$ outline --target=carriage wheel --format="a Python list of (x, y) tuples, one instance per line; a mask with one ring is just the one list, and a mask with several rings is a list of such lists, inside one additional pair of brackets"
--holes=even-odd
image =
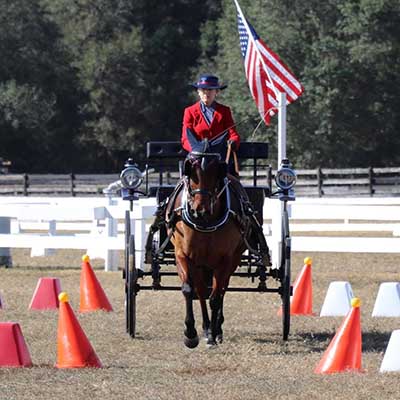
[(125, 310), (126, 314), (126, 329), (128, 333), (131, 337), (135, 337), (136, 319), (136, 306), (137, 284), (137, 270), (135, 264), (135, 246), (134, 235), (129, 235), (129, 243), (127, 247), (128, 259), (127, 257), (126, 264), (127, 269), (126, 272), (126, 288), (125, 286), (126, 294)]
[[(125, 216), (125, 256), (124, 261), (123, 278), (125, 281), (125, 307), (127, 307), (128, 295), (128, 281), (127, 277), (129, 274), (129, 240), (131, 228), (130, 221), (130, 212), (126, 209)], [(127, 314), (126, 312), (126, 331), (129, 332), (128, 312)]]
[(289, 231), (289, 223), (287, 210), (284, 209), (282, 219), (282, 242), (281, 263), (280, 267), (281, 275), (281, 287), (282, 309), (283, 336), (283, 340), (288, 340), (290, 329), (290, 306), (291, 284), (291, 241)]
[(160, 263), (157, 256), (157, 252), (160, 247), (160, 233), (158, 230), (153, 238), (152, 249), (152, 257), (151, 264), (152, 278), (153, 280), (152, 285), (154, 289), (158, 289), (161, 287), (160, 268)]

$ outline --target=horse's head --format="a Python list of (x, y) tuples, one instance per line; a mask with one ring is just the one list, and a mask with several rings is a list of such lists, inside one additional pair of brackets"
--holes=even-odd
[(184, 174), (187, 178), (188, 185), (187, 189), (188, 193), (188, 203), (192, 217), (207, 221), (218, 216), (218, 202), (219, 194), (223, 186), (227, 171), (226, 163), (222, 161), (219, 149), (214, 143), (206, 140), (197, 142), (195, 146), (192, 145), (192, 150), (188, 155), (184, 164)]

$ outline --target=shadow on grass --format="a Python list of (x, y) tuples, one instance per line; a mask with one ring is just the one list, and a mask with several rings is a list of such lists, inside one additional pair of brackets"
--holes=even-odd
[(282, 336), (277, 335), (269, 338), (258, 338), (254, 339), (255, 342), (261, 344), (271, 344), (276, 345), (276, 354), (284, 353), (299, 354), (314, 352), (321, 352), (326, 347), (329, 340), (333, 335), (327, 332), (322, 332), (317, 334), (306, 333), (302, 333), (294, 335), (290, 335), (288, 341), (283, 341)]
[[(265, 338), (258, 338), (254, 339), (255, 342), (261, 344), (273, 344), (277, 345), (276, 353), (288, 352), (292, 354), (299, 353), (297, 354), (305, 353), (325, 351), (335, 334), (331, 332), (323, 332), (315, 333), (303, 332), (290, 336), (288, 341), (283, 341), (282, 337), (276, 336)], [(391, 332), (362, 332), (362, 351), (365, 352), (380, 353), (385, 351), (387, 347), (390, 338)]]
[(153, 337), (149, 336), (146, 336), (146, 337), (139, 334), (136, 334), (135, 337), (130, 337), (128, 333), (126, 333), (126, 338), (133, 343), (134, 343), (135, 341), (146, 342), (153, 340)]
[(384, 352), (386, 349), (392, 332), (378, 332), (370, 332), (362, 333), (362, 350), (365, 352)]

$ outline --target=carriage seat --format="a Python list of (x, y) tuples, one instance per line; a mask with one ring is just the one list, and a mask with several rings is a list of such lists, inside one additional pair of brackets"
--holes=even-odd
[[(178, 160), (181, 164), (188, 153), (182, 148), (181, 143), (177, 141), (171, 142), (166, 141), (162, 142), (147, 142), (146, 155), (152, 166), (157, 166), (160, 171), (168, 171), (173, 164), (173, 170), (176, 171), (176, 163)], [(247, 160), (252, 161), (252, 165), (247, 165), (253, 169), (253, 179), (256, 174), (257, 166), (257, 160), (264, 160), (268, 159), (268, 143), (260, 142), (242, 142), (237, 153), (238, 159)], [(255, 181), (253, 186), (264, 189), (265, 196), (270, 197), (271, 186), (259, 186)], [(153, 186), (148, 189), (148, 196), (153, 197), (157, 194), (159, 186)], [(160, 181), (161, 186), (164, 186), (168, 187), (170, 185), (162, 185), (162, 178)]]

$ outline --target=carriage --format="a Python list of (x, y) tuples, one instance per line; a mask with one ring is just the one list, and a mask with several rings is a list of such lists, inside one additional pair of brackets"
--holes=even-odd
[[(175, 165), (181, 179), (185, 174), (184, 161), (187, 155), (178, 142), (148, 142), (147, 147), (147, 163), (145, 172), (141, 172), (132, 160), (128, 160), (121, 174), (121, 194), (123, 199), (130, 201), (130, 206), (125, 215), (125, 265), (123, 271), (123, 277), (125, 281), (125, 297), (126, 331), (131, 337), (135, 337), (136, 329), (136, 297), (139, 292), (149, 290), (182, 290), (183, 286), (177, 285), (163, 284), (163, 277), (178, 275), (175, 267), (176, 259), (175, 249), (171, 239), (171, 231), (166, 224), (161, 224), (151, 241), (151, 247), (148, 259), (148, 268), (135, 265), (135, 238), (131, 230), (131, 214), (133, 202), (141, 196), (155, 196), (158, 209), (167, 202), (170, 202), (177, 185), (165, 180), (162, 170), (167, 165)], [(250, 284), (226, 287), (226, 291), (243, 292), (275, 293), (280, 296), (282, 304), (282, 336), (284, 341), (288, 339), (290, 328), (290, 297), (292, 293), (291, 278), (291, 241), (289, 232), (288, 211), (287, 202), (295, 199), (293, 189), (297, 177), (286, 158), (274, 175), (276, 185), (272, 186), (272, 172), (270, 166), (259, 164), (268, 160), (268, 144), (259, 142), (242, 142), (235, 157), (237, 162), (245, 163), (245, 168), (250, 169), (250, 184), (243, 184), (250, 204), (250, 211), (262, 227), (263, 221), (263, 207), (265, 197), (276, 198), (281, 201), (281, 231), (277, 266), (269, 263), (269, 257), (248, 245), (241, 254), (240, 261), (231, 276), (250, 279)], [(151, 186), (148, 172), (154, 165), (161, 172), (157, 185)], [(267, 185), (259, 185), (259, 168), (266, 168)], [(206, 298), (210, 296), (212, 282), (211, 277), (206, 283)], [(143, 187), (144, 183), (145, 191), (139, 191), (139, 186)], [(189, 345), (185, 342), (188, 347), (194, 347), (198, 344)], [(196, 300), (196, 294), (191, 297)]]

